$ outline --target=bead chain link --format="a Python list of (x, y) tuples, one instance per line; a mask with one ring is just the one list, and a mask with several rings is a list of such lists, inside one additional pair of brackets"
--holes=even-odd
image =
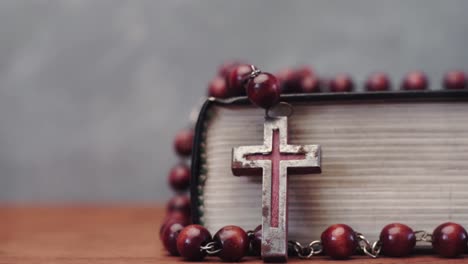
[[(205, 245), (200, 247), (200, 252), (204, 252), (209, 255), (215, 255), (222, 251), (222, 248), (219, 247), (218, 243), (211, 241)], [(251, 230), (246, 232), (250, 240), (251, 239), (252, 239), (255, 233), (255, 232)]]
[(254, 65), (250, 65), (252, 71), (251, 72), (247, 79), (253, 79), (259, 75), (261, 72), (262, 74), (261, 70), (257, 69)]
[(375, 241), (372, 245), (370, 243), (364, 235), (360, 233), (356, 233), (358, 240), (359, 246), (363, 253), (372, 258), (376, 258), (379, 256), (381, 249), (381, 244), (382, 244), (380, 240)]
[(432, 234), (425, 232), (427, 231), (421, 230), (417, 230), (419, 231), (415, 231), (414, 233), (416, 237), (416, 241), (431, 242), (432, 242)]
[[(288, 247), (294, 251), (300, 259), (309, 259), (313, 256), (320, 255), (323, 251), (322, 242), (319, 240), (315, 240), (308, 244), (307, 246), (303, 246), (300, 242), (291, 240), (288, 243)], [(359, 247), (362, 252), (368, 256), (372, 258), (376, 258), (380, 255), (382, 244), (380, 240), (378, 240), (371, 244), (367, 239), (362, 233), (355, 233), (358, 239)], [(216, 242), (212, 241), (203, 246), (200, 247), (200, 251), (205, 252), (209, 255), (215, 255), (222, 251), (222, 247), (221, 249)], [(422, 230), (413, 232), (416, 237), (416, 241), (432, 242), (432, 234)], [(254, 231), (248, 231), (247, 234), (249, 238), (252, 238), (255, 233)]]
[(204, 246), (201, 246), (200, 249), (201, 252), (205, 252), (209, 255), (215, 255), (222, 251), (222, 248), (219, 248), (219, 247), (216, 242), (213, 241), (208, 243)]
[(323, 250), (321, 241), (317, 240), (311, 242), (308, 246), (302, 246), (300, 242), (296, 241), (288, 241), (288, 246), (292, 248), (299, 258), (304, 259), (308, 259), (312, 257), (312, 256), (319, 255)]
[[(311, 242), (308, 246), (303, 246), (300, 242), (292, 240), (288, 242), (289, 247), (296, 253), (299, 258), (304, 259), (308, 259), (313, 256), (321, 254), (323, 250), (322, 243), (319, 239)], [(378, 240), (371, 244), (367, 238), (361, 233), (355, 233), (358, 239), (359, 247), (362, 252), (368, 256), (372, 258), (376, 258), (380, 255), (382, 246), (382, 241)], [(415, 231), (416, 241), (432, 242), (432, 234), (425, 231), (419, 230), (421, 231)]]

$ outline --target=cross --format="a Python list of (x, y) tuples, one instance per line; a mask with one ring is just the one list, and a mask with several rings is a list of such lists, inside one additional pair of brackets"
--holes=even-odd
[(262, 257), (266, 263), (272, 261), (287, 261), (287, 174), (295, 174), (321, 173), (320, 160), (321, 157), (319, 145), (289, 145), (287, 141), (288, 137), (287, 132), (287, 117), (266, 117), (264, 125), (264, 144), (261, 146), (242, 146), (234, 148), (232, 154), (232, 171), (235, 176), (255, 176), (262, 175)]

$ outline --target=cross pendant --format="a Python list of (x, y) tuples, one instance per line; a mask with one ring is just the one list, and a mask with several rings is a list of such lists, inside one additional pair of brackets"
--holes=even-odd
[(274, 118), (266, 117), (264, 125), (264, 144), (261, 146), (242, 146), (234, 148), (232, 154), (232, 171), (235, 176), (255, 176), (262, 175), (262, 248), (261, 246), (262, 257), (265, 262), (283, 262), (287, 261), (287, 222), (288, 218), (287, 201), (287, 178), (288, 174), (296, 174), (321, 173), (320, 163), (321, 155), (319, 145), (289, 145), (287, 131), (287, 117), (276, 117)]

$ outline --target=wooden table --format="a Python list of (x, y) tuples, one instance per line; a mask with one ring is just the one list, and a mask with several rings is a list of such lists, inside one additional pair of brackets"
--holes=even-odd
[[(182, 263), (181, 258), (168, 256), (164, 251), (158, 238), (158, 229), (165, 211), (159, 207), (45, 207), (41, 208), (25, 207), (8, 207), (2, 206), (0, 210), (0, 264), (22, 263), (35, 264), (52, 264), (56, 263), (77, 264), (92, 263), (96, 264), (141, 263)], [(325, 263), (401, 263), (405, 262), (420, 263), (447, 263), (447, 260), (433, 256), (418, 256), (405, 259), (382, 258), (371, 259), (361, 256), (348, 261), (332, 261), (325, 257), (315, 257), (311, 260), (307, 261), (294, 258), (290, 259), (290, 263), (302, 263), (309, 262), (318, 264)], [(468, 257), (448, 260), (452, 263), (468, 263)], [(247, 258), (243, 263), (262, 263), (257, 258)], [(218, 258), (210, 257), (206, 260), (211, 263), (218, 263)]]

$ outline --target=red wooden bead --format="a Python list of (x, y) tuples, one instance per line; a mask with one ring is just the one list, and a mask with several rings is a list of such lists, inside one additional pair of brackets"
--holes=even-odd
[(409, 255), (415, 247), (416, 237), (412, 229), (406, 225), (398, 223), (393, 223), (388, 225), (383, 228), (380, 234), (380, 240), (382, 244), (381, 250), (384, 255), (392, 257), (400, 257)]
[(224, 261), (232, 262), (236, 262), (243, 258), (248, 252), (249, 246), (249, 239), (247, 234), (241, 227), (230, 225), (232, 226), (226, 226), (222, 228), (214, 235), (213, 239), (222, 250), (218, 253), (218, 257), (219, 257)]
[(447, 73), (446, 73), (443, 80), (443, 86), (447, 89), (451, 89), (455, 90), (462, 89), (466, 89), (467, 87), (467, 78), (466, 74), (462, 71), (451, 71)]
[(326, 254), (331, 257), (335, 259), (346, 259), (354, 254), (358, 246), (358, 240), (356, 234), (352, 228), (346, 225), (342, 224), (336, 224), (329, 227), (322, 233), (321, 238), (323, 249)]
[(242, 64), (247, 64), (247, 63), (240, 61), (227, 61), (220, 66), (218, 70), (218, 74), (219, 76), (224, 78), (228, 77), (229, 74), (232, 69)]
[(233, 96), (241, 96), (246, 95), (246, 91), (245, 86), (252, 71), (252, 66), (248, 64), (242, 64), (235, 67), (231, 70), (227, 79), (229, 94)]
[(261, 251), (262, 233), (262, 225), (259, 225), (254, 229), (253, 234), (250, 238), (250, 240), (252, 252), (255, 256), (259, 256), (261, 255)]
[(190, 216), (186, 215), (185, 213), (179, 212), (176, 211), (176, 212), (169, 213), (163, 221), (160, 227), (159, 233), (161, 240), (162, 238), (162, 233), (164, 230), (164, 229), (166, 226), (176, 222), (181, 223), (185, 226), (191, 223), (191, 221)]
[(301, 81), (300, 85), (301, 89), (301, 92), (306, 93), (313, 93), (320, 92), (320, 80), (314, 75), (310, 76), (308, 76), (303, 78)]
[(192, 261), (201, 261), (206, 256), (206, 252), (200, 250), (200, 246), (204, 246), (212, 240), (211, 235), (207, 229), (202, 226), (198, 225), (190, 225), (182, 229), (178, 236), (177, 241), (177, 248), (180, 255), (186, 259)]
[(426, 75), (423, 72), (419, 71), (415, 71), (407, 74), (403, 80), (401, 87), (404, 90), (423, 90), (427, 89), (428, 85), (428, 79)]
[(168, 213), (179, 212), (187, 216), (190, 216), (191, 206), (190, 200), (187, 196), (183, 195), (178, 195), (169, 200), (169, 201), (167, 205), (167, 211)]
[(193, 130), (183, 130), (176, 134), (174, 143), (174, 147), (177, 154), (184, 157), (190, 156), (192, 151), (192, 146), (193, 142), (194, 134)]
[(162, 233), (161, 239), (164, 247), (171, 255), (175, 256), (179, 255), (177, 248), (177, 239), (180, 232), (184, 227), (185, 225), (182, 223), (176, 221), (166, 225)]
[(228, 88), (226, 84), (225, 78), (218, 76), (217, 76), (209, 83), (208, 90), (208, 96), (218, 98), (227, 98), (229, 97), (229, 93)]
[[(286, 68), (277, 72), (275, 75), (280, 83), (280, 84), (282, 87), (284, 83), (289, 81), (292, 79), (293, 79), (295, 71), (291, 68)], [(284, 92), (286, 92), (285, 90)]]
[(345, 74), (340, 74), (334, 77), (331, 81), (330, 80), (329, 87), (331, 92), (351, 92), (354, 88), (354, 84), (352, 79), (349, 75)]
[[(294, 70), (294, 69), (287, 68), (281, 71), (276, 75), (280, 83), (281, 87), (282, 93), (292, 93), (311, 92), (310, 89), (314, 90), (314, 85), (317, 78), (315, 76), (313, 71), (311, 67), (307, 66), (303, 66)], [(307, 89), (309, 91), (303, 91)], [(304, 90), (304, 85), (306, 86)]]
[(460, 225), (452, 222), (448, 222), (438, 226), (433, 232), (432, 237), (432, 245), (434, 250), (440, 255), (444, 257), (455, 257), (464, 253), (467, 249), (468, 235), (465, 229)]
[(297, 93), (301, 92), (301, 82), (303, 77), (309, 76), (309, 72), (311, 76), (311, 71), (307, 71), (306, 69), (297, 70), (293, 69), (285, 69), (281, 71), (280, 71), (277, 76), (281, 76), (277, 79), (280, 81), (281, 87), (281, 93), (287, 94), (288, 93)]
[(183, 164), (179, 164), (175, 166), (174, 166), (169, 173), (169, 183), (172, 188), (177, 191), (182, 191), (186, 190), (189, 186), (190, 184), (190, 180), (191, 176), (190, 169), (187, 165)]
[(279, 102), (281, 90), (277, 78), (273, 75), (269, 73), (260, 73), (259, 75), (249, 81), (247, 85), (247, 91), (248, 97), (252, 103), (260, 107), (264, 108), (268, 108), (273, 106)]
[(365, 86), (366, 90), (371, 91), (386, 91), (390, 90), (391, 85), (389, 77), (386, 74), (382, 73), (375, 73), (371, 75), (370, 75), (368, 79), (366, 81)]

